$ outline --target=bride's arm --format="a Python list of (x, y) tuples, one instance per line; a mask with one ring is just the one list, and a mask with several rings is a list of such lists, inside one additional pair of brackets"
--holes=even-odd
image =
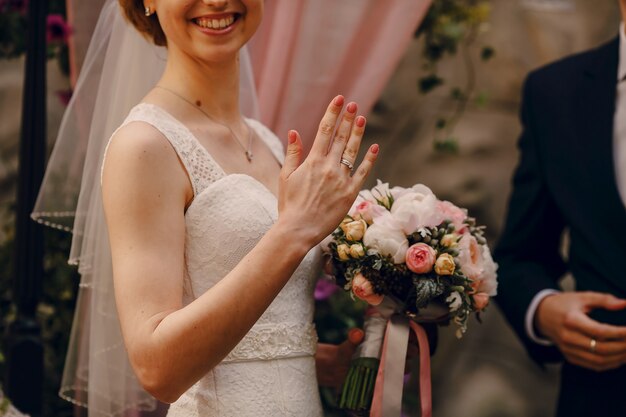
[(298, 134), (291, 133), (285, 164), (281, 172), (278, 221), (240, 263), (216, 285), (186, 306), (182, 306), (185, 231), (184, 208), (189, 198), (189, 181), (180, 166), (180, 162), (167, 142), (155, 132), (149, 133), (145, 124), (132, 124), (121, 130), (110, 146), (103, 176), (103, 196), (112, 252), (116, 300), (124, 339), (134, 369), (143, 386), (160, 401), (172, 402), (224, 358), (245, 335), (277, 295), (309, 250), (336, 227), (346, 213), (375, 161), (378, 149), (375, 144), (367, 153), (363, 162), (352, 177), (340, 162), (347, 141), (346, 155), (355, 156), (365, 127), (353, 125), (355, 114), (346, 111), (334, 139), (331, 134), (343, 105), (342, 97), (328, 107), (309, 157), (300, 165), (302, 144)]

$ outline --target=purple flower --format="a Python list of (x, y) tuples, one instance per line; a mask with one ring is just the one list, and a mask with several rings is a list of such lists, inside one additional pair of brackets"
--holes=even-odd
[(18, 12), (23, 15), (27, 13), (28, 7), (28, 0), (0, 0), (0, 11), (5, 12)]
[(47, 43), (58, 43), (60, 42), (65, 43), (72, 31), (71, 27), (67, 24), (63, 16), (59, 14), (52, 14), (47, 16), (47, 20), (46, 33)]
[(72, 89), (68, 89), (66, 90), (58, 90), (55, 92), (57, 97), (65, 107), (69, 104), (73, 92)]
[(322, 278), (317, 281), (315, 289), (314, 296), (315, 300), (321, 301), (327, 299), (340, 288), (335, 284), (326, 278)]

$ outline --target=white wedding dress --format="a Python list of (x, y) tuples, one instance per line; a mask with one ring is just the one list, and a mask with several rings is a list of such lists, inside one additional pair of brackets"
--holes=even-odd
[[(169, 407), (168, 417), (236, 417), (322, 416), (322, 412), (317, 383), (314, 356), (317, 344), (317, 336), (312, 322), (314, 305), (313, 290), (321, 265), (319, 248), (314, 248), (305, 258), (287, 284), (249, 332), (221, 363), (209, 372)], [(184, 124), (158, 106), (142, 103), (133, 108), (124, 123), (142, 121), (151, 124), (165, 136), (177, 153), (190, 178), (194, 194), (194, 200), (186, 212), (185, 275), (185, 305), (212, 287), (235, 267), (277, 220), (277, 199), (262, 183), (247, 175), (225, 173)], [(280, 163), (284, 158), (282, 144), (276, 136), (258, 121), (247, 119), (249, 126), (263, 142), (257, 141), (256, 146), (267, 145)]]

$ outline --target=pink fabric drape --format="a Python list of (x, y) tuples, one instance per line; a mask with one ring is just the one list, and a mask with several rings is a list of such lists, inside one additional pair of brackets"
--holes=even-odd
[(259, 30), (250, 43), (250, 47), (261, 112), (261, 120), (283, 139), (289, 129), (297, 129), (301, 134), (307, 148), (311, 145), (320, 119), (330, 99), (338, 94), (344, 94), (348, 100), (356, 101), (360, 106), (359, 112), (368, 114), (402, 56), (414, 33), (433, 0), (266, 0), (264, 19)]

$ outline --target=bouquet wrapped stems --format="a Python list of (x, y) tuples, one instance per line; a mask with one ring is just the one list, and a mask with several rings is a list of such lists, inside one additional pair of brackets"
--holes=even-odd
[(375, 386), (376, 379), (380, 360), (380, 356), (387, 320), (370, 309), (364, 323), (364, 328), (365, 334), (363, 342), (358, 346), (351, 363), (341, 394), (339, 404), (340, 408), (356, 412), (367, 412), (370, 408)]

